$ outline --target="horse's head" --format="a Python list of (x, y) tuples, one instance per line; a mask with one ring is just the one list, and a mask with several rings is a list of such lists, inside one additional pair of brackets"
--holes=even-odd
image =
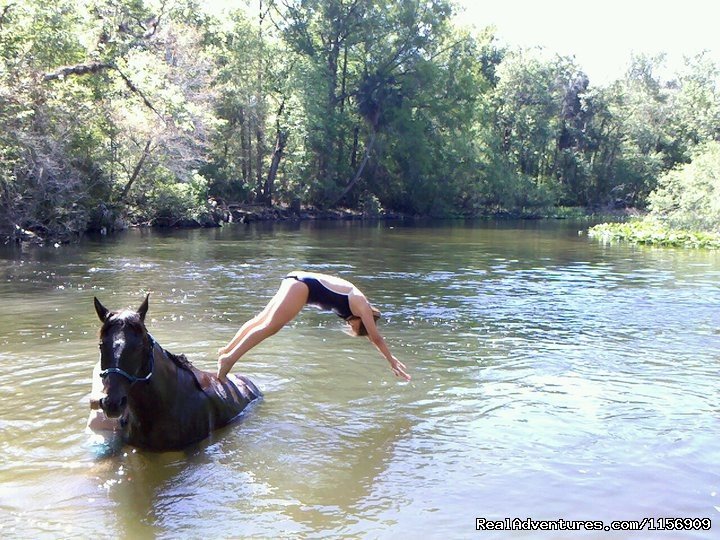
[(100, 331), (100, 351), (101, 375), (106, 396), (100, 402), (100, 406), (108, 418), (118, 418), (123, 414), (127, 405), (129, 388), (134, 384), (149, 381), (153, 370), (153, 341), (146, 328), (144, 322), (148, 307), (149, 294), (136, 312), (129, 309), (116, 312), (106, 309), (96, 297), (94, 303), (97, 314), (103, 324)]

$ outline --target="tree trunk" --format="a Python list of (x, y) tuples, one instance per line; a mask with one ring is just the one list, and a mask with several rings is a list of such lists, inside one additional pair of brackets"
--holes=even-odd
[(121, 194), (120, 199), (121, 202), (127, 202), (126, 198), (132, 186), (138, 177), (147, 158), (150, 154), (150, 147), (153, 139), (149, 139), (146, 144), (141, 156), (139, 160), (134, 168), (132, 173)]
[(247, 168), (248, 153), (245, 132), (246, 128), (245, 123), (245, 118), (244, 109), (241, 107), (238, 112), (240, 128), (240, 145), (241, 149), (240, 166), (243, 184), (247, 184), (248, 178), (248, 166)]
[(329, 48), (327, 52), (327, 72), (328, 76), (327, 87), (327, 117), (324, 123), (324, 139), (322, 142), (325, 148), (320, 149), (319, 171), (319, 175), (322, 181), (326, 181), (329, 173), (333, 152), (332, 145), (336, 143), (333, 134), (335, 126), (337, 102), (338, 62), (339, 54), (340, 50), (339, 45), (339, 35), (336, 33), (329, 41)]
[(359, 127), (356, 126), (353, 131), (353, 143), (351, 155), (351, 169), (355, 169), (357, 165), (357, 155), (359, 140)]
[(258, 119), (255, 131), (256, 139), (256, 187), (257, 197), (260, 202), (268, 203), (268, 194), (264, 193), (262, 173), (263, 169), (262, 165), (263, 159), (263, 140), (264, 136), (262, 126)]
[(340, 175), (343, 168), (344, 160), (345, 140), (346, 138), (344, 126), (342, 119), (345, 110), (347, 69), (347, 61), (348, 51), (347, 44), (344, 44), (343, 49), (343, 54), (341, 74), (340, 101), (339, 105), (340, 119), (340, 129), (338, 130), (336, 142), (337, 148), (337, 155), (335, 168), (337, 172), (336, 174)]
[(265, 184), (264, 192), (265, 196), (265, 202), (267, 206), (272, 206), (272, 200), (274, 189), (274, 185), (277, 173), (284, 149), (286, 145), (288, 137), (288, 132), (281, 129), (280, 121), (285, 105), (285, 98), (283, 98), (276, 115), (276, 143), (272, 154), (270, 167), (268, 173)]
[(376, 141), (377, 132), (373, 131), (372, 135), (368, 144), (362, 161), (353, 178), (343, 190), (333, 203), (333, 206), (340, 202), (352, 189), (359, 180), (364, 169), (369, 159), (370, 153), (374, 145), (375, 139)]
[[(264, 133), (265, 114), (263, 84), (264, 67), (261, 54), (257, 61), (256, 67), (257, 71), (256, 86), (256, 114), (255, 135), (256, 141), (255, 172), (256, 198), (260, 202), (270, 205), (270, 194), (266, 193), (263, 183), (263, 160), (265, 148)], [(258, 5), (258, 41), (262, 51), (264, 47), (263, 24), (264, 20), (263, 5), (263, 0), (259, 0)]]
[(252, 127), (253, 119), (251, 115), (248, 119), (246, 142), (247, 146), (246, 162), (247, 172), (246, 185), (251, 189), (252, 185), (251, 181), (253, 176), (253, 165), (252, 152), (253, 138)]
[(272, 156), (271, 163), (266, 180), (265, 191), (266, 202), (267, 206), (272, 206), (272, 198), (274, 187), (274, 183), (287, 140), (289, 134), (285, 131), (278, 129), (276, 143)]

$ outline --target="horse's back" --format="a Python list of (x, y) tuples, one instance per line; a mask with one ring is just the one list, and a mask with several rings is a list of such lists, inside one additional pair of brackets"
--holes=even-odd
[(188, 362), (188, 366), (201, 390), (211, 397), (215, 394), (219, 396), (224, 400), (228, 399), (240, 402), (244, 401), (250, 402), (262, 396), (262, 393), (250, 379), (243, 375), (228, 374), (226, 382), (223, 382), (213, 373), (201, 370)]
[(219, 427), (231, 421), (241, 413), (252, 402), (262, 396), (261, 392), (249, 378), (241, 375), (229, 375), (225, 381), (221, 381), (215, 374), (199, 370), (193, 367), (193, 374), (198, 384), (210, 403), (215, 414), (215, 427)]
[(252, 401), (262, 396), (261, 392), (249, 378), (243, 375), (228, 374), (227, 378), (241, 391), (246, 398)]

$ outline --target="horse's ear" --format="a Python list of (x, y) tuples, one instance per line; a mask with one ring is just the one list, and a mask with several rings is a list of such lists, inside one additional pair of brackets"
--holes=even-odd
[(96, 312), (101, 322), (105, 322), (107, 316), (109, 312), (109, 310), (103, 306), (99, 300), (95, 297), (94, 298), (94, 304)]
[(137, 312), (139, 314), (141, 321), (145, 322), (144, 321), (149, 307), (149, 292), (146, 296), (144, 301), (140, 307)]

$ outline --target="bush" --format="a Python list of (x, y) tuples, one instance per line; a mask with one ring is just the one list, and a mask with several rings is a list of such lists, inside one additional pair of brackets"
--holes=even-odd
[(720, 249), (720, 233), (700, 231), (692, 231), (670, 228), (665, 225), (650, 218), (634, 220), (626, 223), (603, 223), (590, 228), (588, 235), (604, 242), (625, 241), (637, 244), (671, 247), (701, 248)]
[(670, 227), (709, 231), (720, 231), (720, 143), (713, 141), (702, 146), (694, 156), (691, 162), (670, 171), (662, 176), (659, 180), (657, 189), (650, 196), (650, 208), (652, 217)]
[(196, 173), (188, 182), (164, 181), (159, 181), (150, 193), (142, 213), (150, 221), (154, 221), (159, 224), (174, 225), (181, 225), (185, 222), (196, 222), (203, 225), (208, 220), (212, 210), (208, 204), (208, 184), (205, 178)]

